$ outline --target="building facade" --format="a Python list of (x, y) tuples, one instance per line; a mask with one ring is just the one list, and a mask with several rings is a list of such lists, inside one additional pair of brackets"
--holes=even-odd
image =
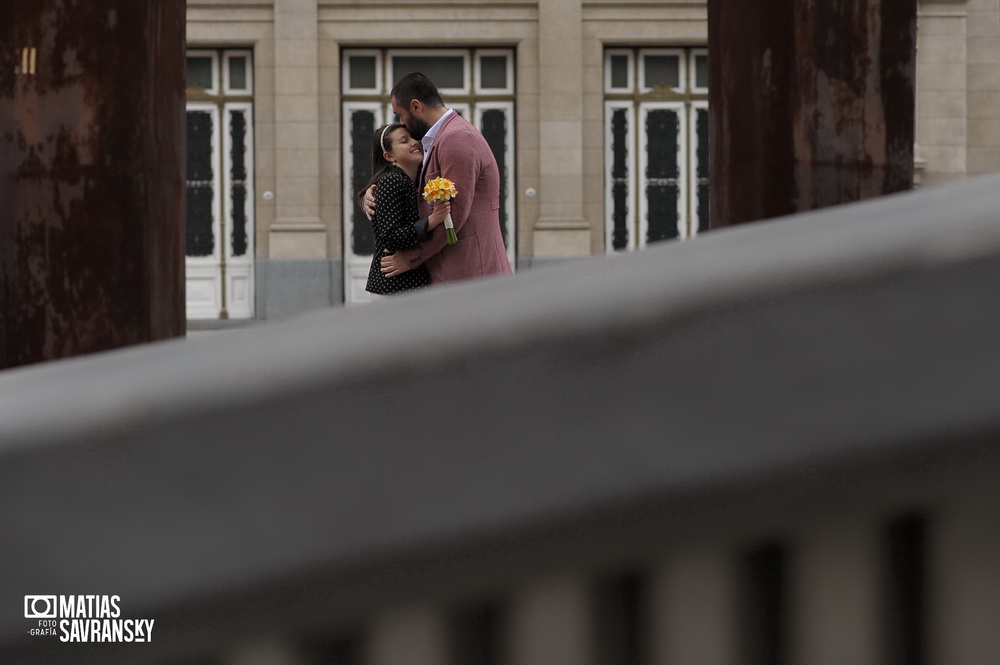
[[(503, 176), (502, 222), (511, 262), (518, 271), (573, 257), (638, 250), (652, 242), (693, 237), (707, 228), (708, 165), (707, 160), (707, 14), (705, 0), (665, 0), (622, 3), (618, 0), (476, 0), (438, 4), (431, 8), (378, 0), (362, 4), (340, 0), (188, 0), (188, 319), (275, 319), (309, 309), (365, 301), (364, 280), (370, 256), (371, 233), (352, 196), (367, 179), (371, 131), (389, 118), (388, 92), (397, 77), (421, 69), (437, 82), (447, 103), (480, 127), (494, 151)], [(931, 186), (1000, 170), (1000, 0), (920, 0), (917, 71), (917, 185)]]

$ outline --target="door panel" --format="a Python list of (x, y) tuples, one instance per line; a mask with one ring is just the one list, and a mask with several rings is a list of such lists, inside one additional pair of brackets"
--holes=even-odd
[(187, 228), (186, 269), (187, 313), (188, 319), (250, 318), (254, 317), (254, 168), (251, 52), (247, 50), (201, 51), (188, 52), (187, 157)]
[(345, 298), (346, 303), (366, 302), (372, 299), (365, 289), (371, 263), (374, 240), (372, 226), (363, 211), (356, 203), (355, 196), (370, 180), (372, 172), (373, 135), (376, 128), (383, 124), (383, 106), (377, 102), (344, 103), (343, 117), (344, 226), (345, 248), (344, 272)]
[(221, 209), (219, 161), (218, 108), (213, 104), (189, 103), (187, 109), (187, 214), (186, 232), (187, 240), (186, 281), (187, 319), (218, 318), (222, 303), (222, 285), (219, 276), (221, 266), (218, 240), (221, 223)]

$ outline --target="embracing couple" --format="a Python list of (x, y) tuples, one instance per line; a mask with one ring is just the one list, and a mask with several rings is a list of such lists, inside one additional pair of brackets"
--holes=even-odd
[[(391, 294), (435, 284), (480, 278), (488, 275), (512, 273), (500, 229), (500, 174), (494, 155), (480, 132), (452, 109), (446, 107), (435, 85), (424, 74), (412, 73), (401, 78), (391, 90), (391, 105), (401, 121), (378, 127), (373, 137), (373, 175), (370, 184), (357, 197), (373, 225), (375, 240), (374, 253), (366, 290), (374, 294)], [(458, 194), (452, 200), (429, 204), (419, 195), (427, 182), (439, 177), (452, 181)], [(458, 241), (449, 245), (443, 223), (450, 213)]]

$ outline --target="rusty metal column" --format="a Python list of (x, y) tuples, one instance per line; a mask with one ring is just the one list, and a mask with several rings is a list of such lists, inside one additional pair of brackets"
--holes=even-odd
[(0, 369), (185, 334), (183, 215), (185, 191), (185, 0), (103, 0), (98, 4), (79, 0), (0, 0)]
[(711, 183), (711, 226), (716, 227), (790, 214), (912, 188), (914, 135), (916, 0), (709, 0)]

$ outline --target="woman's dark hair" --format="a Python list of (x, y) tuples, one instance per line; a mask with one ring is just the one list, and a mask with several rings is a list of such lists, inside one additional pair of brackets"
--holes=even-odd
[(395, 122), (380, 126), (375, 130), (372, 141), (372, 177), (366, 186), (357, 193), (356, 198), (359, 206), (363, 207), (363, 200), (367, 191), (371, 186), (376, 184), (393, 164), (384, 158), (384, 153), (390, 151), (391, 144), (390, 137), (397, 130), (406, 126), (402, 123)]
[(417, 72), (404, 75), (393, 87), (390, 94), (390, 99), (395, 99), (396, 104), (401, 107), (408, 107), (411, 101), (415, 99), (428, 106), (439, 107), (445, 105), (434, 83), (426, 75)]

